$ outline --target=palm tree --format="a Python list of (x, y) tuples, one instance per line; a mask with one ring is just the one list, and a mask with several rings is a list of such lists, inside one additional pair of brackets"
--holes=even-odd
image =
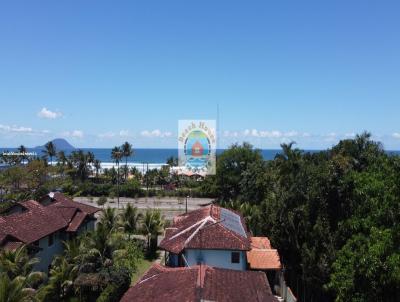
[(91, 168), (92, 168), (92, 164), (94, 164), (95, 158), (95, 157), (94, 153), (89, 151), (86, 156), (87, 158), (88, 167)]
[(51, 296), (58, 300), (63, 298), (67, 296), (72, 290), (73, 285), (73, 281), (77, 274), (77, 270), (76, 266), (68, 262), (66, 258), (62, 256), (56, 257), (50, 270), (50, 276), (48, 284), (46, 286), (47, 291), (52, 292)]
[(2, 272), (0, 275), (0, 302), (22, 302), (35, 301), (34, 294), (35, 296), (35, 290), (29, 285), (35, 283), (38, 278), (42, 278), (42, 273), (37, 272), (29, 274), (27, 277), (19, 276), (11, 279), (6, 273)]
[(40, 261), (36, 258), (31, 258), (28, 254), (25, 246), (21, 246), (15, 250), (5, 250), (1, 251), (0, 256), (0, 271), (7, 273), (10, 279), (12, 279), (18, 276), (27, 276), (31, 272), (34, 265)]
[(90, 151), (87, 155), (81, 150), (77, 150), (79, 151), (73, 151), (70, 156), (70, 160), (73, 167), (77, 168), (77, 174), (80, 178), (82, 182), (85, 180), (89, 173), (89, 163), (91, 159)]
[(63, 167), (67, 162), (67, 158), (64, 151), (59, 151), (57, 154), (58, 161)]
[(96, 172), (96, 178), (98, 178), (98, 174), (100, 169), (101, 169), (101, 161), (97, 159), (94, 160), (94, 165)]
[(125, 142), (121, 147), (123, 155), (125, 158), (125, 182), (127, 178), (128, 167), (127, 169), (127, 163), (128, 157), (132, 156), (133, 152), (132, 146), (129, 142)]
[(45, 144), (45, 150), (41, 151), (47, 156), (50, 157), (50, 161), (52, 164), (52, 159), (56, 154), (57, 153), (56, 148), (52, 141), (49, 141), (49, 142)]
[(122, 150), (118, 147), (114, 147), (112, 150), (111, 155), (112, 159), (114, 159), (114, 160), (117, 165), (117, 189), (118, 209), (119, 207), (119, 164), (121, 159), (123, 155), (123, 154)]
[(138, 214), (138, 210), (135, 206), (134, 208), (129, 202), (128, 204), (123, 211), (119, 216), (119, 224), (126, 234), (127, 232), (128, 234), (128, 238), (130, 239), (131, 234), (134, 234), (137, 230), (137, 228), (139, 220), (142, 216), (139, 212)]
[(22, 163), (25, 160), (27, 160), (27, 157), (25, 153), (27, 152), (27, 150), (24, 145), (22, 145), (18, 148), (18, 152), (21, 153), (20, 158)]
[(142, 228), (141, 230), (143, 235), (145, 235), (147, 239), (147, 249), (148, 253), (154, 252), (157, 245), (158, 234), (159, 235), (160, 235), (162, 231), (164, 226), (164, 222), (161, 216), (161, 214), (160, 210), (150, 209), (148, 209), (145, 214), (143, 220)]
[(117, 226), (117, 222), (118, 216), (117, 216), (115, 208), (112, 208), (108, 207), (103, 210), (102, 215), (99, 222), (104, 228), (110, 232), (114, 230)]
[(63, 242), (64, 246), (64, 254), (67, 261), (72, 262), (76, 261), (80, 254), (80, 243), (78, 239), (77, 238), (73, 238), (73, 239), (66, 241)]

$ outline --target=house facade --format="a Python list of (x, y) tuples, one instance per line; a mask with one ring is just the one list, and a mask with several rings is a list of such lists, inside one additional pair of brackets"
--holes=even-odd
[(47, 272), (55, 255), (62, 254), (64, 247), (62, 242), (70, 239), (80, 234), (81, 232), (94, 229), (96, 219), (94, 215), (99, 209), (95, 207), (75, 202), (60, 193), (51, 193), (37, 201), (31, 200), (17, 203), (0, 216), (0, 249), (13, 250), (23, 245), (27, 246), (29, 252), (33, 257), (37, 257), (40, 261), (35, 266), (33, 270)]
[[(268, 237), (253, 237), (247, 229), (245, 221), (241, 214), (233, 210), (227, 209), (214, 205), (210, 205), (175, 217), (171, 226), (165, 230), (165, 236), (158, 247), (166, 251), (165, 265), (171, 269), (186, 269), (201, 266), (207, 266), (217, 269), (245, 273), (256, 272), (262, 274), (269, 291), (278, 298), (276, 301), (296, 301), (295, 297), (285, 282), (278, 250), (271, 247)], [(256, 295), (252, 299), (243, 301), (270, 301), (263, 298), (259, 300)]]
[(230, 210), (213, 205), (212, 205), (175, 217), (172, 226), (166, 229), (165, 237), (161, 242), (159, 246), (167, 252), (166, 264), (171, 267), (193, 266), (203, 264), (215, 267), (245, 271), (247, 267), (246, 252), (251, 249), (250, 242), (250, 235), (247, 229), (243, 218), (240, 214)]

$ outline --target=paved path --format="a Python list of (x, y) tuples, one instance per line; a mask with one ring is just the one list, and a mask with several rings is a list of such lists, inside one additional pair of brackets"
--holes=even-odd
[[(120, 208), (124, 208), (128, 203), (138, 208), (140, 212), (144, 212), (147, 209), (151, 208), (160, 209), (166, 220), (171, 220), (175, 216), (181, 214), (185, 212), (186, 202), (186, 198), (168, 197), (154, 197), (132, 198), (120, 197)], [(214, 199), (206, 198), (188, 198), (187, 202), (188, 204), (188, 211), (197, 209), (203, 205), (211, 203)], [(85, 204), (97, 206), (96, 202), (98, 198), (96, 197), (91, 198), (87, 197), (75, 197), (74, 201), (80, 202)], [(104, 207), (118, 208), (117, 198), (108, 198), (108, 201)]]

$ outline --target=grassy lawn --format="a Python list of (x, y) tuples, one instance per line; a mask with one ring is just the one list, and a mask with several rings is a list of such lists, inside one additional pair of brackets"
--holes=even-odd
[(142, 276), (151, 266), (153, 264), (153, 260), (144, 259), (143, 258), (139, 264), (138, 263), (137, 271), (132, 278), (132, 285), (138, 281)]

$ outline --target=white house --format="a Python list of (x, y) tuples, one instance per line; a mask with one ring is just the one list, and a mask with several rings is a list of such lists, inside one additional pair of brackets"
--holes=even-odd
[(246, 227), (243, 217), (239, 214), (231, 210), (219, 207), (220, 206), (212, 205), (181, 215), (175, 217), (172, 226), (166, 229), (165, 237), (161, 242), (159, 246), (167, 252), (166, 264), (171, 267), (186, 266), (192, 266), (200, 264), (205, 264), (209, 266), (243, 271), (247, 269), (246, 252), (251, 249), (250, 240), (250, 235)]
[(63, 241), (70, 239), (83, 231), (94, 229), (95, 221), (94, 215), (99, 209), (94, 207), (75, 202), (60, 193), (51, 193), (42, 198), (38, 201), (31, 200), (17, 203), (0, 216), (0, 249), (13, 250), (23, 245), (26, 245), (30, 254), (40, 260), (35, 266), (33, 270), (47, 272), (54, 256), (63, 253)]

